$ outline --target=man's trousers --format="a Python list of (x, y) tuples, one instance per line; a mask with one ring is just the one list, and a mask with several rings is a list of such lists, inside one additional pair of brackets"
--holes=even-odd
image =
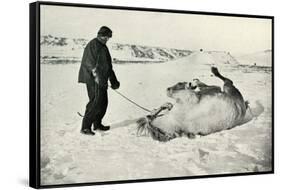
[(98, 86), (94, 81), (91, 82), (86, 84), (89, 100), (89, 101), (86, 106), (86, 109), (82, 123), (82, 130), (85, 129), (91, 129), (92, 124), (97, 127), (101, 124), (103, 118), (106, 112), (108, 104), (108, 99), (107, 88), (103, 88)]

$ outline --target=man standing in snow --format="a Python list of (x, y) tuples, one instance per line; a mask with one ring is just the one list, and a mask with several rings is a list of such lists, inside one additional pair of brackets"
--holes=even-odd
[(96, 135), (95, 134), (91, 127), (93, 123), (93, 129), (105, 130), (109, 130), (111, 126), (105, 126), (101, 123), (106, 111), (108, 103), (108, 96), (107, 92), (108, 86), (108, 80), (110, 81), (112, 89), (118, 89), (120, 85), (112, 68), (112, 62), (110, 54), (108, 49), (105, 43), (112, 37), (112, 33), (111, 29), (103, 25), (99, 30), (96, 38), (90, 41), (85, 47), (79, 72), (78, 82), (86, 84), (89, 100), (88, 104), (86, 105), (86, 109), (82, 123), (81, 133), (89, 135)]

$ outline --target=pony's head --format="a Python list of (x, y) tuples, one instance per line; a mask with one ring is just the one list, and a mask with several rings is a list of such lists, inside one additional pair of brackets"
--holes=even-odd
[(183, 103), (188, 102), (188, 103), (192, 102), (193, 103), (197, 103), (198, 101), (198, 99), (196, 95), (195, 90), (198, 87), (191, 82), (178, 82), (178, 83), (172, 86), (167, 88), (166, 90), (167, 94), (167, 96), (176, 100), (178, 104), (179, 103)]

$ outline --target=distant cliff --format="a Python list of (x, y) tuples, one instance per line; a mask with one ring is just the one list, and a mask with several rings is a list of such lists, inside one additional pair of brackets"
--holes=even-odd
[[(156, 63), (165, 62), (181, 58), (186, 57), (189, 62), (195, 64), (220, 64), (239, 65), (262, 66), (271, 66), (272, 56), (272, 50), (267, 50), (250, 54), (238, 55), (234, 57), (230, 52), (222, 51), (203, 51), (203, 49), (195, 51), (161, 47), (146, 46), (133, 44), (111, 43), (109, 42), (107, 45), (109, 49), (114, 63), (117, 64), (145, 63)], [(40, 38), (41, 63), (54, 64), (60, 64), (77, 63), (81, 61), (84, 48), (90, 40), (82, 38), (72, 38), (58, 37), (50, 35), (45, 35)]]
[[(190, 55), (193, 51), (186, 50), (158, 47), (144, 46), (132, 44), (110, 43), (109, 42), (108, 47), (110, 50), (112, 58), (114, 63), (144, 63), (159, 62), (163, 62), (176, 59)], [(71, 38), (58, 37), (50, 35), (41, 36), (40, 42), (41, 48), (41, 61), (44, 63), (63, 63), (76, 62), (80, 61), (82, 56), (84, 47), (85, 47), (89, 40), (90, 39), (76, 38), (77, 39)]]

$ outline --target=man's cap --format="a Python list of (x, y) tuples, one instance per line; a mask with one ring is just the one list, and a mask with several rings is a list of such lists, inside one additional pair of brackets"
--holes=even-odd
[(99, 30), (98, 32), (98, 36), (103, 36), (112, 37), (112, 30), (106, 26), (102, 26)]

